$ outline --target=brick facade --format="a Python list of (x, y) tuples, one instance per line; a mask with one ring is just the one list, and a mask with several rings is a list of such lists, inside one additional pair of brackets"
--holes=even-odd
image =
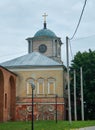
[(16, 102), (15, 103), (16, 95), (16, 87), (15, 89), (16, 85), (16, 76), (15, 74), (0, 66), (0, 122), (11, 120), (15, 120), (15, 104)]

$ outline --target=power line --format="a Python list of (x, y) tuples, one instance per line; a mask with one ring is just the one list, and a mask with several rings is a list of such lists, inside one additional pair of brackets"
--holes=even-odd
[(81, 21), (83, 14), (86, 4), (87, 0), (85, 0), (84, 4), (80, 17), (76, 28), (74, 33), (70, 39), (69, 37), (69, 43), (71, 56), (72, 60), (73, 60), (73, 56), (72, 47), (70, 41), (71, 40), (73, 39), (77, 31)]
[(93, 36), (95, 39), (95, 34), (91, 35), (90, 35), (82, 37), (78, 37), (72, 41), (81, 40), (82, 40), (90, 38), (92, 39)]
[(83, 14), (86, 4), (87, 0), (85, 0), (84, 4), (80, 17), (76, 28), (74, 33), (70, 39), (71, 41), (73, 39), (77, 31), (81, 21)]

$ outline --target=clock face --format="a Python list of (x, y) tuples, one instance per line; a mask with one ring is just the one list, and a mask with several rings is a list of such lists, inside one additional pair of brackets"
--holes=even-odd
[(44, 53), (46, 52), (47, 48), (47, 46), (43, 44), (42, 43), (39, 47), (39, 52)]

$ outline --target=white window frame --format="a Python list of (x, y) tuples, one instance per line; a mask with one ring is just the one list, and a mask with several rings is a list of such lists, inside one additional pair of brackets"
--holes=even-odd
[[(34, 79), (30, 78), (28, 78), (27, 81), (26, 88), (26, 92), (27, 96), (32, 96), (32, 87), (31, 89), (31, 93), (29, 92), (30, 88), (29, 90), (30, 85), (30, 81), (29, 83), (30, 79), (31, 81), (34, 85)], [(35, 93), (35, 90), (34, 91)]]
[[(55, 94), (55, 79), (51, 78), (49, 79), (48, 80), (48, 94)], [(53, 88), (54, 86), (53, 93), (50, 92), (50, 91), (50, 83), (53, 83)]]
[[(44, 79), (43, 78), (39, 78), (37, 84), (37, 94), (44, 94)], [(42, 87), (43, 87), (42, 93), (40, 93), (40, 85), (38, 84), (42, 83)]]

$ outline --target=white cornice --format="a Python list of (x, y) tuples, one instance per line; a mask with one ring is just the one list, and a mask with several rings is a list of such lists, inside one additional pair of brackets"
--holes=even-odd
[(21, 69), (17, 68), (18, 69), (13, 68), (15, 69), (9, 69), (9, 70), (14, 72), (15, 71), (40, 71), (53, 70), (57, 71), (58, 70), (64, 70), (63, 67), (57, 68), (59, 67), (53, 68), (48, 68), (50, 67), (46, 68), (33, 68), (29, 69), (31, 68), (27, 69), (29, 68), (25, 69), (26, 68), (22, 69), (24, 68)]

